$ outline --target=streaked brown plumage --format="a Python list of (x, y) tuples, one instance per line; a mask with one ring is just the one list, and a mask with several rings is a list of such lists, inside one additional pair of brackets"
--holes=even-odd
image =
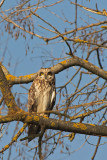
[[(41, 115), (41, 114), (44, 115), (44, 114), (49, 116), (49, 113), (44, 113), (45, 111), (52, 110), (55, 103), (56, 98), (55, 81), (55, 76), (53, 72), (52, 72), (50, 68), (41, 68), (33, 82), (30, 88), (28, 96), (28, 111), (31, 112), (35, 112)], [(28, 130), (28, 137), (32, 137), (27, 141), (31, 141), (33, 136), (34, 135), (35, 135), (40, 132), (40, 126), (32, 125), (33, 124), (29, 125)]]

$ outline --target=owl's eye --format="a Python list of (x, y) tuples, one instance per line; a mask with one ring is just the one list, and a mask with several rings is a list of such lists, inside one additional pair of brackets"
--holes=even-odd
[(40, 72), (40, 76), (43, 76), (45, 74), (42, 72)]
[(48, 76), (52, 76), (52, 72), (48, 72), (47, 74)]

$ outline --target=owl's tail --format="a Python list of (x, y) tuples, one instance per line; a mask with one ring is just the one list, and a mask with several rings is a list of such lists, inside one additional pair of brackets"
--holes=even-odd
[(29, 136), (28, 141), (29, 142), (36, 137), (36, 133), (37, 135), (40, 131), (40, 126), (35, 125), (31, 124), (28, 126), (28, 138)]

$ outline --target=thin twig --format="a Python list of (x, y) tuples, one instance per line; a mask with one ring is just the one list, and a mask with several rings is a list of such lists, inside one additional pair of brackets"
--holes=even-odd
[(97, 51), (97, 56), (99, 65), (101, 69), (103, 69), (100, 58), (99, 53), (99, 49), (95, 50)]
[(0, 100), (0, 106), (2, 103), (4, 98), (2, 97)]
[(2, 148), (2, 151), (1, 149), (0, 153), (2, 153), (6, 150), (15, 142), (16, 142), (18, 138), (23, 132), (27, 126), (27, 122), (26, 124), (25, 122), (23, 126), (13, 138), (11, 142), (8, 144), (4, 146), (6, 147)]
[[(73, 58), (74, 56), (72, 52), (71, 48), (68, 42), (67, 41), (67, 37), (64, 37), (54, 26), (45, 20), (36, 13), (35, 13), (31, 11), (31, 13), (40, 19), (45, 23), (47, 24), (54, 29), (59, 36), (62, 37), (63, 41), (64, 40), (68, 47), (70, 52), (69, 51), (69, 56), (70, 54)], [(48, 37), (46, 40), (47, 44), (48, 42)]]
[[(75, 0), (75, 29), (77, 29), (77, 0)], [(76, 35), (76, 30), (75, 33)]]
[(91, 9), (87, 7), (81, 5), (73, 2), (70, 2), (70, 3), (78, 6), (84, 9), (93, 13), (105, 16), (107, 16), (107, 13), (105, 9), (103, 9), (103, 12), (98, 10), (99, 9), (95, 10)]
[(101, 140), (101, 136), (100, 135), (97, 143), (96, 148), (92, 157), (91, 160), (95, 160), (94, 159), (98, 150), (99, 145)]
[(2, 0), (0, 3), (0, 8), (2, 6), (5, 0)]

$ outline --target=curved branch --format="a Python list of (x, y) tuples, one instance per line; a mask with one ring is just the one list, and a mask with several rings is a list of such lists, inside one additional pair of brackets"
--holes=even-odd
[(102, 69), (101, 69), (98, 67), (94, 65), (88, 61), (75, 56), (75, 57), (65, 60), (59, 63), (52, 67), (52, 69), (56, 74), (62, 71), (67, 68), (68, 68), (72, 66), (80, 66), (85, 69), (96, 75), (100, 76), (98, 77), (102, 77), (102, 78), (107, 80), (107, 72)]
[[(80, 66), (85, 69), (98, 76), (106, 80), (107, 80), (107, 71), (105, 71), (102, 69), (94, 65), (88, 61), (75, 56), (75, 57), (65, 60), (57, 64), (52, 67), (51, 68), (54, 73), (57, 74), (62, 71), (70, 67), (75, 66)], [(19, 84), (28, 83), (33, 81), (37, 74), (38, 73), (32, 73), (34, 74), (24, 75), (26, 76), (21, 76), (17, 77), (10, 74), (7, 74), (6, 77), (9, 82), (9, 84)]]

